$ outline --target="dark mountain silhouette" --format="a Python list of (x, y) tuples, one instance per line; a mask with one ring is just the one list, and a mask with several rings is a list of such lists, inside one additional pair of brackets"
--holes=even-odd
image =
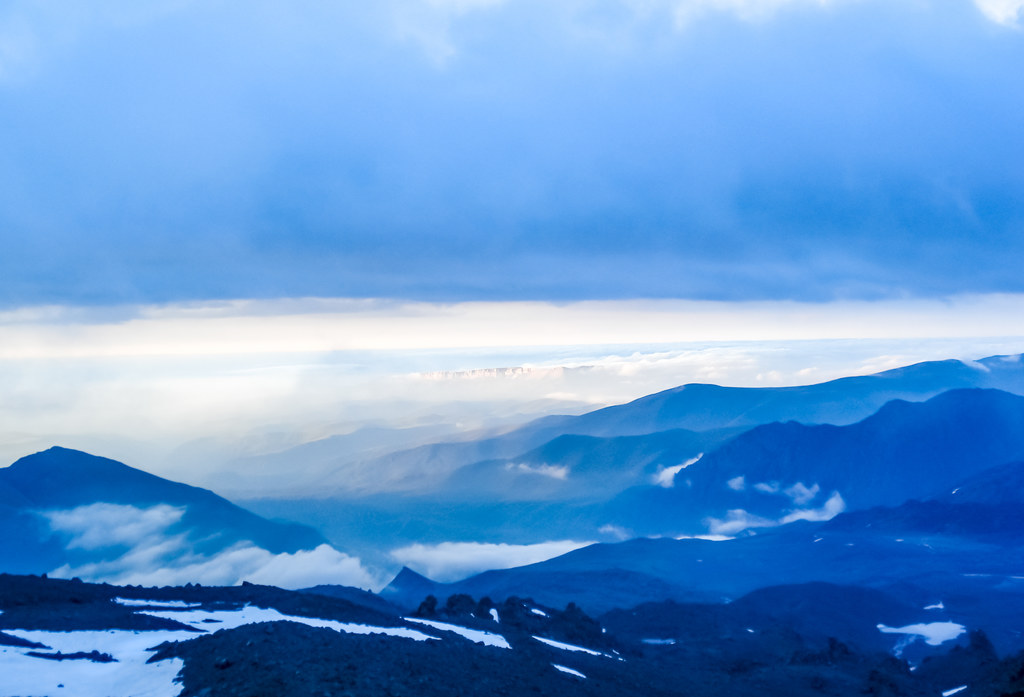
[(206, 554), (222, 550), (245, 540), (274, 554), (314, 548), (327, 542), (318, 532), (306, 526), (267, 520), (236, 505), (207, 490), (167, 480), (112, 460), (65, 448), (55, 447), (23, 458), (0, 471), (0, 520), (6, 532), (0, 539), (0, 558), (5, 559), (5, 571), (24, 569), (47, 571), (64, 562), (66, 554), (59, 536), (52, 533), (40, 513), (71, 510), (102, 503), (134, 507), (140, 509), (163, 505), (182, 509), (182, 515), (166, 532), (171, 535), (187, 534), (193, 553)]

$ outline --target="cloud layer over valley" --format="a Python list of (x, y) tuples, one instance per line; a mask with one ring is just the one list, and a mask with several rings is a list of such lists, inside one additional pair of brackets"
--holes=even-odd
[(125, 585), (181, 585), (187, 583), (201, 583), (205, 585), (235, 585), (244, 581), (294, 589), (323, 584), (339, 584), (377, 590), (383, 583), (363, 567), (359, 559), (341, 553), (327, 545), (291, 553), (273, 554), (250, 543), (241, 542), (219, 552), (204, 554), (195, 551), (196, 540), (190, 539), (187, 533), (170, 531), (181, 519), (185, 510), (162, 504), (146, 508), (105, 503), (97, 503), (66, 510), (49, 511), (40, 514), (48, 520), (53, 533), (65, 539), (67, 548), (74, 558), (76, 552), (94, 560), (65, 565), (49, 573), (60, 578), (80, 577), (85, 580)]

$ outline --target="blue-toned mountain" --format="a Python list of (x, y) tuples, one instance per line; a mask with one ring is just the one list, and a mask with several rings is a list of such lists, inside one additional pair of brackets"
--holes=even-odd
[[(141, 552), (172, 548), (195, 561), (244, 546), (255, 547), (269, 555), (294, 553), (327, 544), (316, 530), (302, 525), (267, 520), (236, 505), (207, 490), (167, 480), (109, 459), (58, 446), (23, 458), (0, 471), (0, 558), (4, 572), (47, 572), (62, 566), (90, 568)], [(157, 556), (150, 560), (155, 565), (161, 561)]]

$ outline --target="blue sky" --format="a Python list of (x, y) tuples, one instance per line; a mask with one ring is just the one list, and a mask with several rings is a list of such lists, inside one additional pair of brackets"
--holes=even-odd
[(660, 298), (827, 301), (1024, 291), (1024, 278), (1011, 260), (1024, 258), (1024, 106), (1022, 4), (1016, 0), (392, 0), (377, 3), (162, 0), (76, 4), (12, 0), (0, 10), (0, 306), (107, 305), (241, 298), (369, 297), (435, 301)]

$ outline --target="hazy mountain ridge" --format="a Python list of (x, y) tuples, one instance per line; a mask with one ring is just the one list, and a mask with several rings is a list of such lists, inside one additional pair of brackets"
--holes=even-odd
[[(356, 498), (386, 492), (408, 495), (423, 493), (462, 467), (485, 461), (515, 459), (559, 437), (573, 435), (607, 438), (644, 435), (678, 429), (697, 431), (751, 427), (762, 424), (795, 420), (804, 423), (851, 424), (868, 416), (893, 399), (921, 401), (955, 388), (993, 388), (1024, 395), (1024, 369), (1020, 356), (994, 356), (971, 363), (955, 360), (925, 362), (871, 375), (843, 378), (813, 385), (788, 387), (726, 387), (699, 383), (689, 384), (576, 416), (545, 416), (503, 434), (477, 440), (430, 443), (366, 459), (355, 453), (338, 452), (334, 459), (347, 462), (302, 492), (302, 496)], [(276, 462), (303, 466), (303, 446), (273, 455)], [(327, 454), (322, 451), (315, 456), (319, 463)], [(295, 495), (300, 492), (281, 491), (278, 495)]]
[[(625, 535), (707, 533), (706, 512), (679, 517), (680, 487), (668, 490), (652, 481), (653, 474), (678, 467), (702, 452), (708, 457), (715, 439), (701, 444), (692, 436), (691, 445), (658, 443), (673, 431), (733, 425), (737, 432), (776, 422), (798, 421), (808, 426), (827, 421), (846, 426), (868, 417), (896, 398), (919, 403), (954, 388), (999, 388), (1024, 394), (1024, 364), (1018, 356), (993, 356), (971, 363), (953, 360), (926, 362), (872, 375), (844, 378), (814, 385), (782, 388), (733, 388), (699, 384), (687, 385), (582, 415), (546, 417), (503, 435), (478, 441), (433, 444), (395, 453), (338, 471), (322, 482), (314, 497), (321, 499), (315, 506), (306, 505), (304, 497), (247, 500), (245, 505), (261, 513), (303, 521), (321, 529), (330, 538), (366, 549), (380, 531), (395, 537), (399, 544), (416, 542), (412, 529), (430, 538), (421, 541), (468, 540), (535, 542), (556, 538), (613, 540)], [(635, 447), (623, 460), (648, 452), (652, 457), (629, 477), (617, 472), (604, 479), (594, 477), (589, 503), (583, 505), (574, 484), (582, 470), (605, 467), (597, 453), (602, 448), (613, 449), (618, 438), (630, 440)], [(796, 508), (783, 492), (799, 482), (810, 491), (817, 482), (799, 476), (774, 495), (763, 493), (729, 503), (716, 491), (712, 499), (723, 503), (714, 516), (724, 520), (733, 507), (779, 517)], [(509, 524), (491, 525), (483, 507), (502, 504)], [(831, 491), (822, 491), (807, 509), (824, 516)], [(707, 465), (704, 461), (677, 477), (680, 483)], [(580, 436), (576, 451), (563, 447), (567, 436)], [(771, 488), (772, 478), (747, 482)], [(790, 492), (802, 499), (808, 494), (798, 489)], [(567, 501), (565, 506), (549, 505), (558, 500)], [(665, 446), (664, 458), (654, 451)]]

